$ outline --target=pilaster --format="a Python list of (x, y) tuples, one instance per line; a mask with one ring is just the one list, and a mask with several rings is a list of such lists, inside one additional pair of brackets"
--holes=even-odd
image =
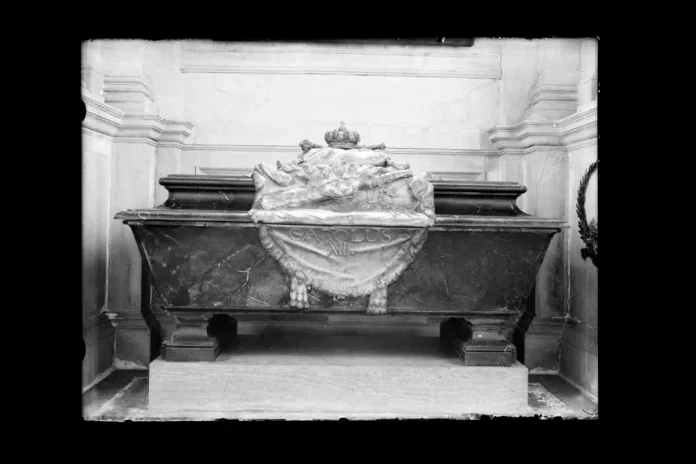
[[(586, 104), (582, 110), (556, 120), (525, 120), (515, 125), (494, 127), (488, 131), (493, 146), (500, 152), (502, 180), (520, 182), (529, 190), (521, 197), (520, 206), (525, 212), (541, 217), (558, 219), (570, 222), (574, 206), (572, 193), (569, 189), (570, 177), (569, 148), (597, 139), (597, 105), (595, 101)], [(557, 322), (568, 314), (570, 301), (570, 235), (573, 229), (565, 229), (552, 240), (537, 278), (532, 310), (537, 323), (532, 323), (525, 337), (525, 363), (528, 368), (543, 371), (558, 371), (558, 341), (563, 325)], [(541, 111), (535, 114), (548, 116), (553, 113)]]
[(82, 309), (83, 339), (86, 351), (82, 362), (83, 388), (89, 387), (112, 367), (114, 331), (103, 311), (105, 305), (108, 262), (109, 224), (111, 219), (108, 215), (113, 138), (123, 124), (123, 112), (104, 103), (98, 95), (89, 90), (85, 82), (81, 90), (81, 96), (86, 110), (82, 125), (82, 218), (81, 222), (82, 234), (82, 276), (83, 294)]
[(82, 56), (81, 71), (83, 87), (89, 91), (94, 99), (100, 102), (104, 102), (103, 94), (104, 82), (104, 78), (101, 51), (101, 41), (87, 41), (82, 43)]
[(115, 313), (134, 312), (136, 318), (141, 317), (141, 285), (142, 271), (140, 254), (131, 231), (120, 221), (113, 219), (117, 212), (132, 208), (148, 208), (154, 206), (155, 179), (157, 143), (166, 125), (165, 119), (153, 114), (131, 114), (124, 114), (122, 125), (114, 138), (114, 154), (112, 164), (110, 207), (110, 218), (109, 263), (107, 303), (109, 311)]
[[(181, 146), (191, 134), (194, 126), (190, 122), (169, 120), (158, 115), (148, 78), (143, 75), (121, 75), (109, 74), (104, 79), (104, 105), (121, 115), (121, 123), (112, 134), (114, 143), (111, 167), (111, 189), (109, 207), (109, 229), (107, 289), (107, 305), (109, 317), (115, 330), (114, 368), (147, 368), (150, 360), (152, 334), (143, 315), (143, 292), (148, 290), (143, 287), (142, 260), (131, 230), (120, 221), (112, 219), (117, 212), (128, 209), (152, 207), (163, 201), (161, 192), (157, 193), (158, 178), (179, 171)], [(111, 71), (118, 69), (111, 63)]]
[(538, 42), (537, 55), (537, 79), (529, 95), (528, 104), (524, 119), (530, 121), (547, 121), (554, 122), (572, 114), (576, 112), (578, 103), (577, 87), (580, 65), (580, 43), (575, 39), (543, 39)]
[(598, 42), (595, 38), (581, 39), (581, 72), (578, 84), (578, 108), (583, 109), (589, 104), (597, 99), (598, 84), (597, 77)]

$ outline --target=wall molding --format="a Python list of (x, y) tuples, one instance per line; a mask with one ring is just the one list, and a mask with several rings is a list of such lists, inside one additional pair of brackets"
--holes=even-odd
[(151, 85), (149, 80), (146, 76), (140, 75), (105, 75), (104, 80), (103, 93), (105, 102), (127, 113), (144, 113), (153, 114), (157, 112), (156, 106), (152, 96)]
[(119, 139), (125, 139), (133, 141), (151, 141), (157, 143), (166, 126), (166, 119), (154, 114), (125, 114), (123, 120), (123, 124), (116, 136)]
[(566, 148), (569, 151), (573, 151), (592, 146), (597, 145), (598, 141), (598, 137), (593, 137), (588, 139), (582, 140), (578, 142), (574, 142), (567, 145)]
[(598, 132), (597, 123), (597, 106), (595, 100), (594, 104), (587, 105), (584, 109), (557, 121), (535, 121), (525, 120), (513, 126), (498, 126), (488, 129), (489, 139), (497, 150), (516, 150), (539, 146), (562, 147), (597, 137)]
[(181, 73), (226, 74), (264, 74), (287, 75), (342, 75), (363, 76), (396, 77), (441, 78), (465, 78), (500, 79), (500, 74), (485, 70), (454, 70), (450, 69), (436, 70), (420, 70), (411, 68), (393, 69), (341, 68), (298, 67), (294, 68), (250, 66), (216, 65), (205, 65), (187, 64), (181, 68)]
[(556, 339), (560, 338), (566, 326), (566, 322), (565, 317), (551, 317), (549, 318), (534, 318), (526, 332), (526, 335), (543, 336), (556, 338)]
[(143, 316), (140, 312), (132, 311), (122, 311), (118, 312), (109, 312), (106, 314), (114, 329), (121, 330), (125, 329), (150, 330)]
[(302, 74), (416, 77), (501, 79), (500, 53), (489, 51), (482, 52), (469, 49), (457, 50), (423, 46), (419, 47), (368, 45), (296, 44), (268, 43), (264, 44), (198, 42), (200, 43), (183, 43), (181, 73), (282, 74)]
[(428, 174), (430, 174), (445, 181), (482, 181), (486, 173), (483, 171), (428, 171)]
[(562, 144), (569, 145), (598, 137), (597, 112), (597, 102), (595, 101), (574, 114), (562, 119), (558, 122), (562, 135)]
[(205, 175), (222, 175), (227, 176), (246, 177), (250, 177), (253, 171), (253, 168), (220, 167), (208, 166), (196, 166), (196, 169), (200, 171)]
[(156, 114), (142, 113), (127, 113), (107, 102), (103, 102), (84, 86), (81, 90), (82, 94), (82, 99), (86, 107), (86, 115), (82, 123), (83, 133), (91, 133), (89, 131), (109, 137), (113, 137), (119, 143), (145, 143), (155, 146), (159, 144), (163, 146), (181, 146), (192, 133), (195, 126), (191, 122), (175, 120), (168, 120)]
[(152, 98), (151, 88), (151, 84), (148, 78), (142, 75), (106, 75), (104, 78), (105, 93), (122, 94), (131, 94), (133, 93), (143, 95), (148, 98)]
[(171, 146), (181, 148), (186, 139), (191, 135), (195, 126), (191, 123), (186, 121), (170, 120), (165, 120), (164, 127), (159, 139), (159, 146)]
[[(245, 152), (280, 153), (301, 153), (300, 145), (251, 145), (223, 144), (189, 144), (182, 146), (182, 151), (212, 151)], [(436, 155), (457, 156), (498, 156), (501, 154), (496, 150), (474, 149), (425, 148), (387, 147), (385, 152), (393, 156), (405, 155), (419, 155), (432, 156)]]
[(320, 43), (296, 43), (266, 42), (262, 44), (239, 42), (188, 41), (181, 44), (182, 52), (254, 53), (266, 53), (270, 54), (287, 53), (305, 53), (334, 55), (339, 54), (391, 56), (425, 56), (448, 57), (471, 57), (495, 55), (499, 57), (499, 53), (485, 52), (470, 48), (454, 48), (436, 47), (425, 45), (407, 45), (395, 44), (391, 45), (377, 44), (342, 44)]
[(85, 88), (82, 88), (82, 99), (86, 107), (86, 113), (85, 118), (82, 122), (82, 127), (113, 138), (118, 132), (120, 128), (123, 124), (124, 112), (112, 106), (101, 101), (91, 92)]

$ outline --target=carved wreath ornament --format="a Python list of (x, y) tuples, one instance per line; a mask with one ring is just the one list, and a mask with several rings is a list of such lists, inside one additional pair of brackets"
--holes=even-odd
[(583, 176), (580, 183), (577, 199), (576, 211), (579, 219), (579, 235), (587, 247), (581, 250), (581, 255), (584, 261), (588, 257), (592, 260), (593, 264), (598, 268), (598, 222), (593, 218), (588, 225), (585, 209), (585, 197), (588, 184), (591, 177), (597, 170), (599, 159), (591, 164), (587, 171)]

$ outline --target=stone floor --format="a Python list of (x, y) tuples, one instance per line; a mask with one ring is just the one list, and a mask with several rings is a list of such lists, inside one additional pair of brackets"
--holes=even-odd
[[(83, 417), (88, 420), (122, 421), (131, 420), (157, 420), (147, 416), (148, 398), (148, 370), (116, 370), (99, 383), (83, 394)], [(529, 415), (547, 418), (555, 417), (589, 419), (597, 417), (598, 406), (562, 378), (554, 375), (529, 375)]]

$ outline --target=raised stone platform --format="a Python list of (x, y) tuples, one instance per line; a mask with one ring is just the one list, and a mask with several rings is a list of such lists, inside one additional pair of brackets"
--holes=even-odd
[(356, 419), (400, 418), (452, 418), (475, 414), (515, 416), (528, 413), (528, 372), (526, 367), (516, 362), (510, 367), (463, 366), (456, 354), (444, 351), (438, 338), (391, 336), (360, 336), (288, 334), (274, 334), (258, 336), (241, 336), (212, 362), (167, 362), (158, 358), (150, 364), (149, 408), (148, 415), (153, 417), (201, 420), (222, 418), (241, 419), (279, 419), (298, 420), (351, 418)]

